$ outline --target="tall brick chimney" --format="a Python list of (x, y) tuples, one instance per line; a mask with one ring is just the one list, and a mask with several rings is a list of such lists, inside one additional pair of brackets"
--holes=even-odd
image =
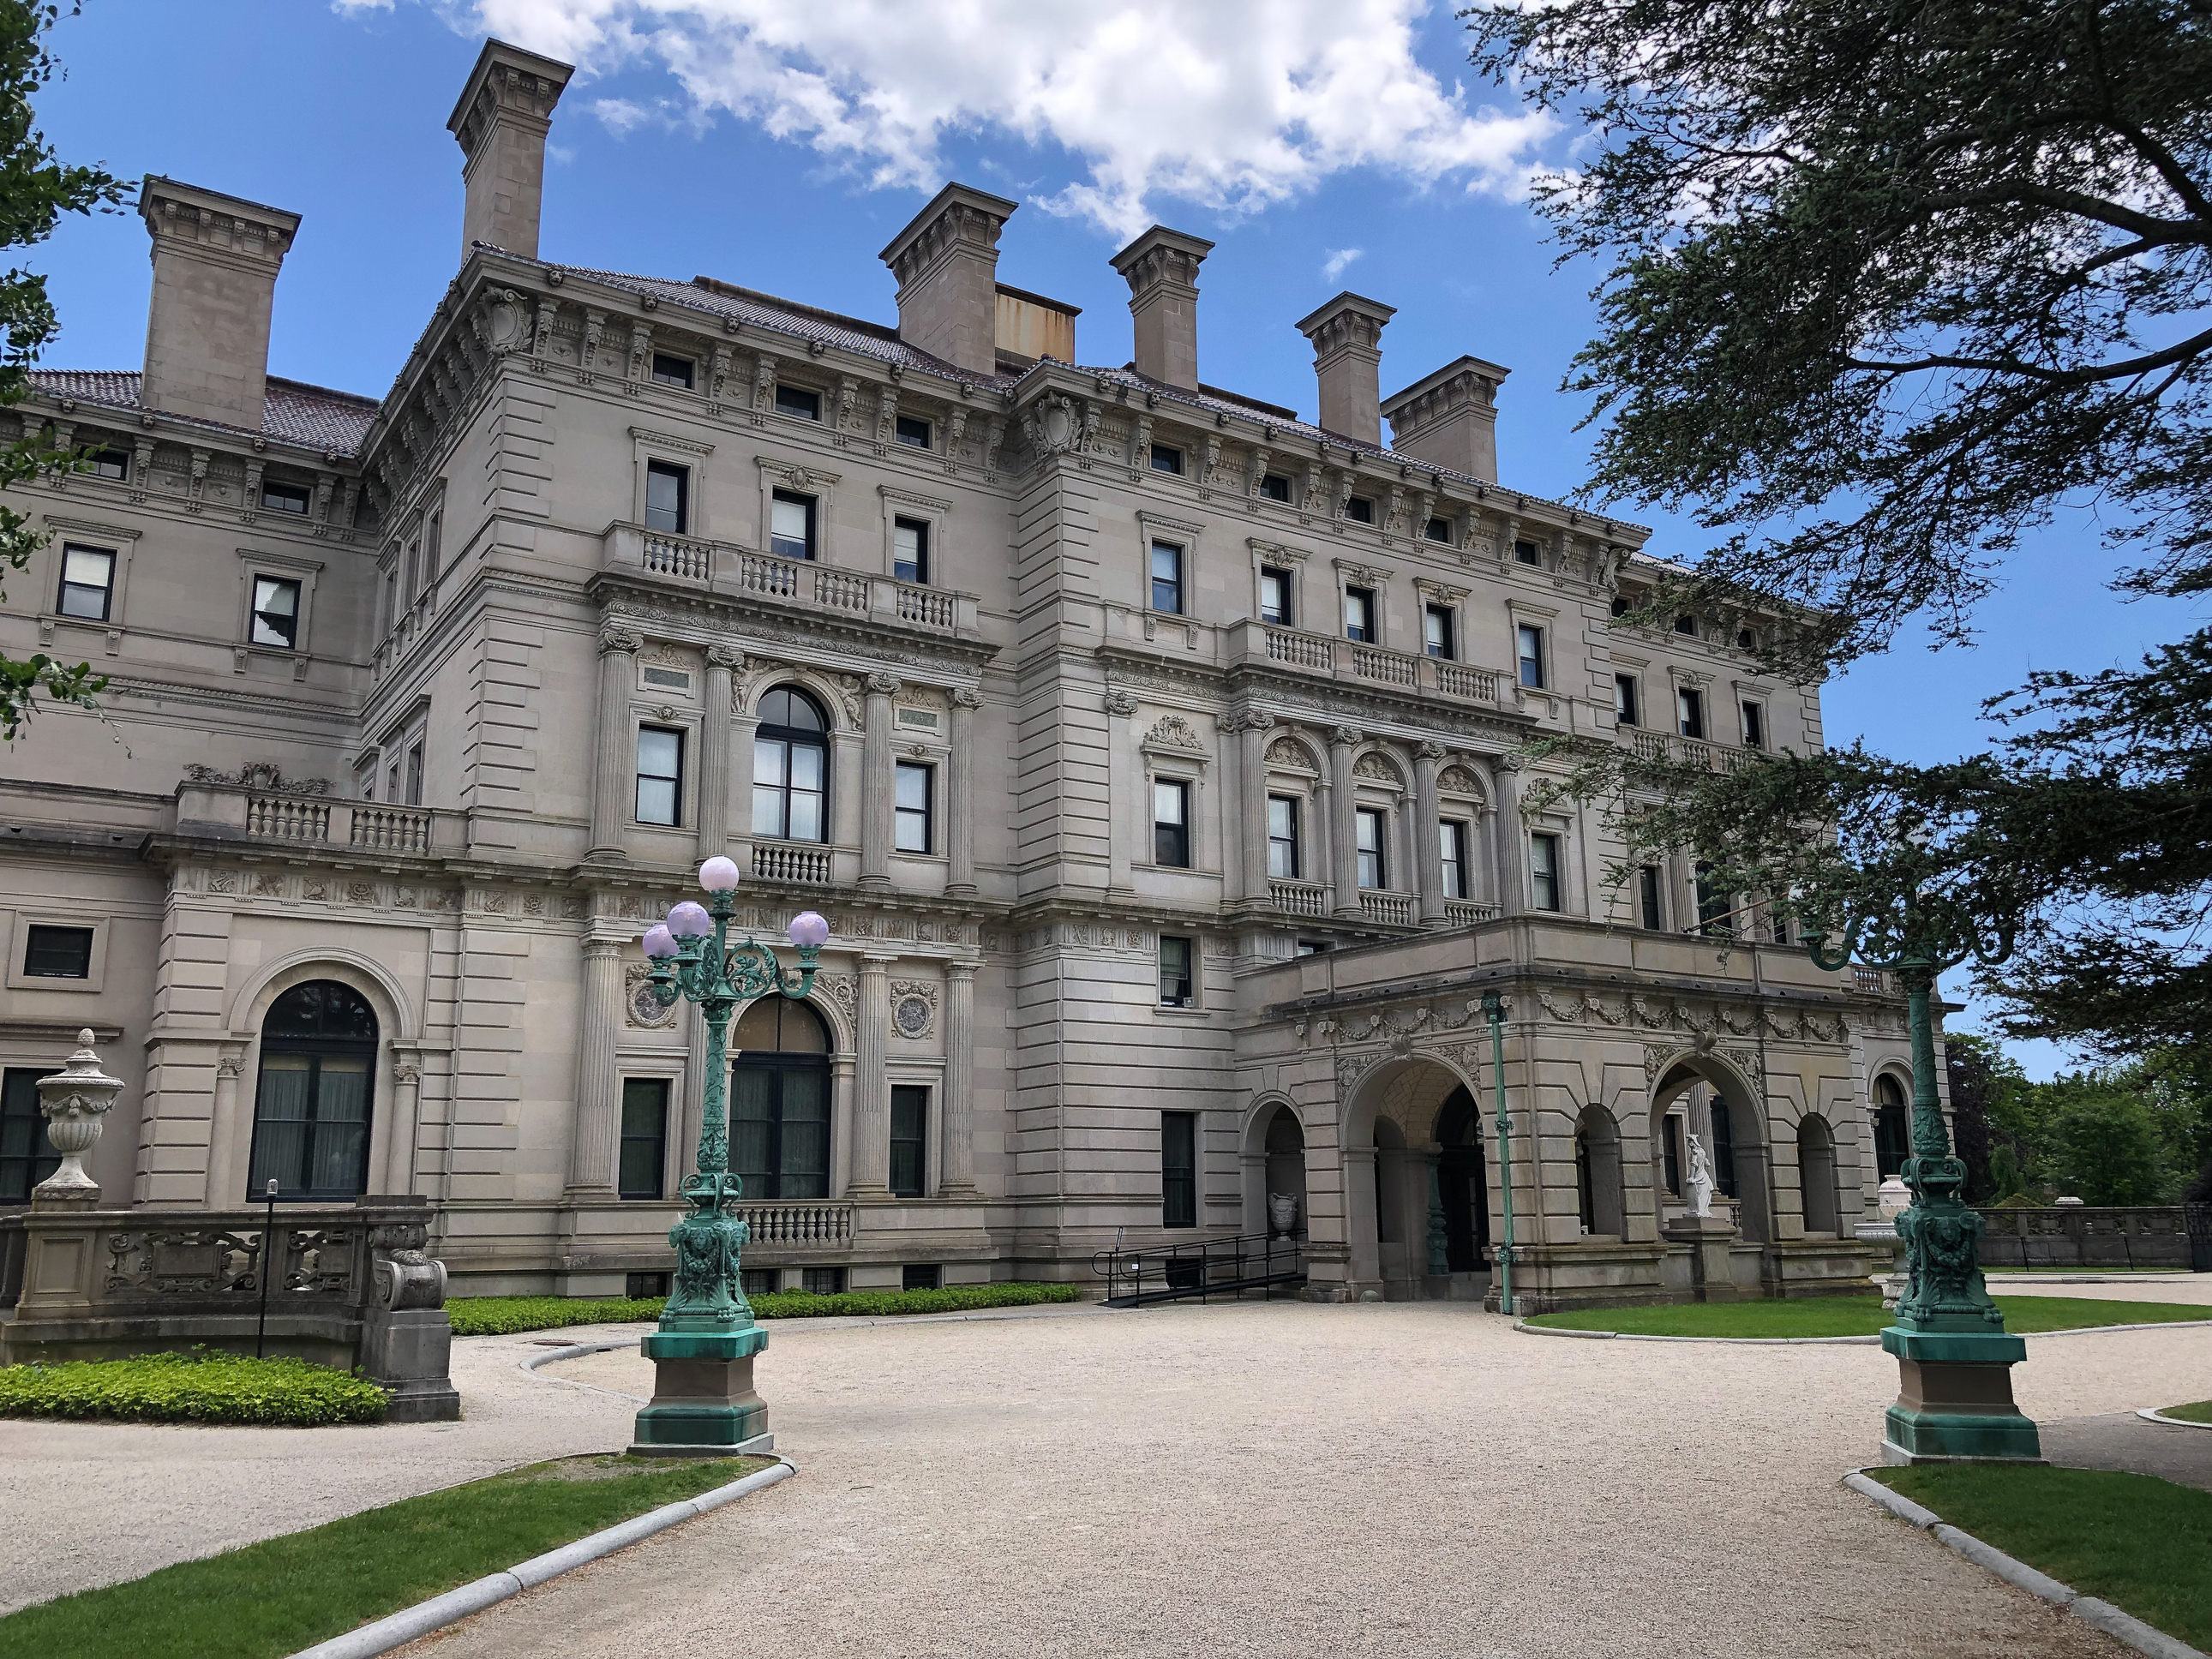
[(462, 242), (463, 264), (478, 240), (531, 258), (538, 258), (544, 169), (544, 149), (551, 114), (574, 68), (491, 39), (486, 42), (447, 125), (465, 153), (465, 200)]
[(300, 215), (149, 174), (142, 185), (138, 209), (152, 239), (153, 277), (141, 398), (146, 408), (259, 430), (263, 426), (274, 285), (300, 222)]
[(1465, 355), (1382, 401), (1382, 411), (1392, 425), (1392, 448), (1401, 453), (1493, 483), (1497, 481), (1495, 395), (1509, 368)]
[(1197, 270), (1214, 243), (1155, 224), (1112, 258), (1113, 268), (1129, 283), (1134, 338), (1133, 367), (1144, 376), (1190, 391), (1198, 391), (1197, 335)]
[(1395, 313), (1395, 308), (1346, 291), (1334, 298), (1296, 325), (1314, 345), (1319, 396), (1318, 424), (1328, 431), (1375, 445), (1381, 442), (1379, 380), (1379, 334)]
[(897, 277), (898, 337), (906, 343), (976, 374), (996, 372), (997, 245), (1001, 228), (1019, 204), (957, 183), (948, 184), (878, 255)]

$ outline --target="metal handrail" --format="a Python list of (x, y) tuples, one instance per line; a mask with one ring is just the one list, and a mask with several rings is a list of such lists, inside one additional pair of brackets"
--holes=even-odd
[[(1094, 1253), (1093, 1273), (1106, 1280), (1106, 1306), (1133, 1307), (1158, 1302), (1233, 1294), (1241, 1299), (1244, 1291), (1305, 1283), (1304, 1237), (1302, 1231), (1286, 1235), (1261, 1232), (1131, 1249), (1115, 1248)], [(1147, 1276), (1157, 1288), (1146, 1289)]]

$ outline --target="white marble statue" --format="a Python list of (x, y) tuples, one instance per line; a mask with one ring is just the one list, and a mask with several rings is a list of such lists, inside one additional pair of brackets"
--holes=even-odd
[(1690, 1214), (1699, 1217), (1710, 1216), (1715, 1185), (1713, 1170), (1702, 1140), (1693, 1133), (1688, 1136), (1690, 1153), (1690, 1169), (1686, 1183)]

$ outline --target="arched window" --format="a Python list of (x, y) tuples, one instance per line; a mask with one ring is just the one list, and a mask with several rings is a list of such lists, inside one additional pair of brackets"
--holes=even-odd
[(1581, 1220), (1584, 1233), (1620, 1237), (1625, 1234), (1619, 1131), (1611, 1114), (1601, 1106), (1587, 1107), (1577, 1121), (1575, 1147)]
[(1902, 1087), (1894, 1075), (1884, 1074), (1875, 1079), (1874, 1128), (1878, 1177), (1884, 1180), (1900, 1173), (1911, 1151), (1909, 1115)]
[(780, 840), (820, 842), (828, 841), (828, 723), (819, 705), (805, 692), (788, 686), (772, 689), (760, 700), (754, 750), (752, 834)]
[(1802, 1195), (1804, 1227), (1808, 1234), (1836, 1235), (1841, 1232), (1837, 1186), (1837, 1168), (1833, 1135), (1826, 1119), (1819, 1114), (1810, 1114), (1801, 1121), (1796, 1135)]
[(750, 1004), (738, 1021), (731, 1040), (738, 1052), (732, 1065), (729, 1106), (730, 1166), (743, 1181), (745, 1199), (817, 1200), (829, 1197), (830, 1127), (827, 1033), (819, 1017), (802, 1004), (775, 993)]
[(248, 1200), (258, 1200), (273, 1177), (280, 1198), (289, 1200), (345, 1199), (365, 1193), (378, 1022), (362, 995), (338, 981), (313, 981), (295, 987), (278, 998), (264, 1018), (248, 1182)]

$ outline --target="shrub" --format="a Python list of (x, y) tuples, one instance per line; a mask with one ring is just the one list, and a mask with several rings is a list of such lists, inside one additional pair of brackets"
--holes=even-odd
[[(769, 1293), (749, 1298), (759, 1320), (850, 1316), (877, 1316), (963, 1311), (994, 1308), (1081, 1301), (1082, 1287), (1071, 1284), (1002, 1283), (910, 1291), (866, 1291), (818, 1296), (800, 1291)], [(584, 1324), (657, 1321), (665, 1298), (567, 1298), (550, 1297), (486, 1297), (456, 1299), (447, 1309), (455, 1335), (508, 1334)]]
[(191, 1353), (157, 1353), (119, 1360), (17, 1364), (0, 1367), (0, 1415), (208, 1424), (309, 1425), (380, 1422), (387, 1413), (388, 1397), (378, 1385), (349, 1372), (290, 1358), (255, 1358), (197, 1349)]

